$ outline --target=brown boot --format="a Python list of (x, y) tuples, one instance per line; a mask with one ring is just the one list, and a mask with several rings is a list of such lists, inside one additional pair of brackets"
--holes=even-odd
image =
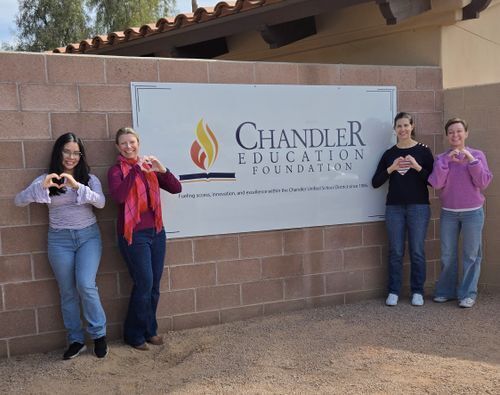
[(145, 343), (138, 345), (131, 346), (134, 348), (141, 351), (145, 351), (149, 350), (149, 348), (147, 344)]
[(164, 343), (163, 338), (161, 336), (155, 335), (148, 339), (147, 340), (148, 343), (155, 345), (163, 345)]

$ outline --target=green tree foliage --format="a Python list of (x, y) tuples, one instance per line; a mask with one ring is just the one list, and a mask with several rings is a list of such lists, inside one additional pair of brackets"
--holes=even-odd
[(6, 42), (2, 42), (0, 45), (0, 51), (16, 51), (16, 46), (10, 43)]
[(144, 24), (156, 22), (156, 20), (166, 15), (176, 7), (176, 0), (87, 0), (87, 5), (95, 14), (94, 32), (97, 34), (104, 34), (110, 32), (119, 31), (134, 26), (139, 26)]
[(175, 10), (176, 0), (18, 0), (19, 8), (16, 18), (17, 34), (17, 44), (13, 47), (3, 43), (1, 48), (5, 50), (10, 49), (38, 52), (65, 46), (99, 34), (104, 34), (115, 31), (125, 30), (126, 28), (151, 23)]
[(81, 0), (19, 0), (19, 11), (16, 19), (16, 23), (18, 31), (18, 39), (17, 50), (32, 51), (37, 52), (67, 45), (67, 44), (80, 41), (89, 36), (90, 32), (88, 25), (88, 17)]

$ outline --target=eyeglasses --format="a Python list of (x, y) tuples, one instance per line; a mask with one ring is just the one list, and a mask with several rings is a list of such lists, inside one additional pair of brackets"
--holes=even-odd
[(67, 158), (69, 158), (74, 157), (79, 158), (82, 156), (82, 152), (78, 151), (73, 152), (69, 150), (65, 149), (63, 149), (62, 152), (63, 156)]

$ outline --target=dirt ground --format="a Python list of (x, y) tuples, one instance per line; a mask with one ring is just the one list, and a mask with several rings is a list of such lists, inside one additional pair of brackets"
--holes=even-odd
[(402, 394), (500, 394), (500, 295), (482, 292), (477, 305), (471, 309), (459, 309), (455, 301), (437, 305), (428, 299), (424, 307), (412, 307), (406, 299), (393, 308), (385, 307), (381, 299), (356, 304), (293, 312), (211, 327), (165, 334), (166, 345), (153, 347), (149, 352), (137, 351), (119, 342), (110, 343), (110, 354), (101, 361), (88, 352), (71, 361), (61, 361), (62, 351), (18, 357), (0, 360), (0, 393), (73, 394), (111, 393), (115, 394), (192, 393), (257, 393)]

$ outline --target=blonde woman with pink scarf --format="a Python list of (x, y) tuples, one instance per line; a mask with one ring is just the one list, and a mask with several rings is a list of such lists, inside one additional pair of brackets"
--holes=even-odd
[(160, 294), (160, 282), (163, 270), (166, 247), (166, 235), (163, 227), (160, 194), (160, 188), (172, 193), (180, 193), (182, 189), (181, 183), (155, 156), (139, 156), (139, 136), (132, 128), (126, 127), (118, 130), (115, 139), (116, 146), (119, 153), (116, 164), (109, 169), (108, 174), (109, 189), (113, 200), (119, 205), (117, 228), (119, 249), (126, 263), (133, 282), (133, 286), (124, 327), (124, 339), (126, 343), (137, 349), (145, 351), (149, 349), (147, 344), (162, 345), (164, 340), (157, 334), (156, 312)]

